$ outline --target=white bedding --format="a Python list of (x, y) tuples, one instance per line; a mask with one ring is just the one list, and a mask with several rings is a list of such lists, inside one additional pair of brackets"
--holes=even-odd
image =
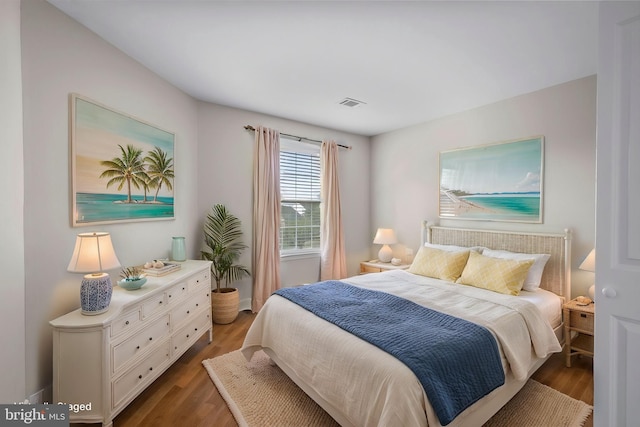
[[(255, 351), (265, 348), (272, 354), (320, 400), (331, 408), (330, 412), (342, 425), (375, 426), (395, 425), (412, 426), (440, 425), (417, 378), (407, 367), (392, 356), (279, 296), (271, 296), (258, 314), (246, 336), (242, 350), (248, 360)], [(513, 297), (467, 286), (453, 284), (412, 274), (400, 269), (377, 274), (355, 276), (344, 281), (354, 285), (396, 294), (430, 308), (457, 316), (487, 327), (497, 337), (506, 370), (518, 380), (523, 381), (531, 374), (531, 366), (552, 352), (560, 351), (561, 347), (547, 319), (537, 307), (526, 298)]]
[(558, 327), (562, 322), (562, 299), (557, 295), (552, 292), (539, 288), (532, 292), (522, 290), (518, 298), (524, 299), (533, 303), (540, 310), (542, 315), (548, 320), (552, 328)]

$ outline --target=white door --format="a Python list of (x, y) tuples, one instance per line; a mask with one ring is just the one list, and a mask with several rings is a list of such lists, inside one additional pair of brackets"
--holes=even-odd
[(594, 426), (599, 427), (640, 426), (640, 2), (601, 2), (599, 22), (599, 52), (597, 86), (597, 202), (596, 229), (596, 304), (594, 369), (595, 393)]

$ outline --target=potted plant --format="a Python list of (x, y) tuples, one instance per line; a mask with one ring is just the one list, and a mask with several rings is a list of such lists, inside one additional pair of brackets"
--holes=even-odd
[(204, 226), (205, 249), (201, 251), (203, 259), (212, 261), (211, 267), (212, 277), (216, 283), (216, 288), (211, 294), (213, 321), (219, 324), (228, 324), (235, 320), (239, 311), (239, 293), (236, 288), (228, 287), (232, 283), (246, 275), (250, 275), (249, 270), (244, 266), (235, 264), (242, 252), (247, 246), (243, 244), (242, 239), (241, 221), (235, 216), (229, 213), (224, 205), (216, 204), (207, 216)]

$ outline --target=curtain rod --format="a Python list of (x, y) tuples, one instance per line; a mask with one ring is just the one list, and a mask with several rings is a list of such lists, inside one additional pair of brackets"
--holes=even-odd
[[(280, 133), (281, 135), (292, 138), (296, 139), (300, 142), (303, 140), (321, 144), (323, 142), (321, 141), (304, 137), (297, 136), (284, 133)], [(249, 125), (244, 125), (244, 129), (252, 131), (256, 130), (253, 126)], [(339, 147), (350, 150), (353, 149), (351, 148), (353, 147), (340, 144), (337, 144)]]

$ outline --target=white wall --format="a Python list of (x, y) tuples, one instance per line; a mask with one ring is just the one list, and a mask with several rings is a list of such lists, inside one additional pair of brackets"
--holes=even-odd
[(0, 55), (2, 62), (0, 69), (0, 137), (3, 149), (3, 166), (0, 170), (0, 191), (3, 201), (0, 211), (0, 239), (3, 243), (0, 249), (0, 270), (4, 273), (0, 289), (0, 323), (4, 326), (2, 336), (3, 344), (0, 348), (0, 359), (4, 367), (0, 370), (0, 403), (13, 403), (25, 399), (25, 288), (23, 218), (24, 196), (24, 166), (23, 155), (22, 110), (21, 58), (20, 45), (20, 0), (6, 0), (0, 2)]
[[(507, 223), (478, 221), (444, 220), (439, 222), (444, 225), (510, 230), (528, 230), (544, 232), (557, 232), (569, 227), (573, 232), (572, 259), (572, 295), (584, 295), (593, 280), (593, 274), (576, 269), (593, 247), (595, 239), (595, 139), (596, 117), (596, 76), (591, 76), (436, 120), (377, 136), (372, 139), (372, 153), (371, 168), (372, 227), (395, 227), (400, 244), (395, 247), (395, 256), (403, 256), (403, 244), (416, 250), (420, 241), (420, 224), (423, 218), (438, 223), (438, 152), (446, 150), (539, 135), (545, 136), (544, 183), (544, 219), (542, 224)], [(379, 248), (371, 248), (372, 257)]]
[[(257, 113), (201, 102), (198, 113), (199, 129), (198, 175), (200, 192), (198, 209), (203, 223), (205, 215), (214, 204), (222, 203), (243, 222), (245, 244), (251, 246), (252, 224), (253, 151), (254, 133), (244, 129), (245, 125), (257, 126), (261, 125), (276, 129), (284, 133), (302, 136), (316, 140), (333, 139), (344, 145), (353, 146), (352, 150), (339, 150), (340, 187), (344, 222), (348, 270), (350, 274), (357, 274), (360, 260), (367, 259), (370, 245), (369, 206), (369, 138)], [(281, 280), (285, 287), (319, 280), (319, 257), (285, 258), (281, 265)], [(247, 278), (234, 284), (240, 290), (241, 308), (250, 309), (251, 279)], [(239, 263), (251, 267), (251, 247), (244, 253)]]
[[(26, 288), (26, 391), (30, 394), (50, 385), (52, 380), (52, 335), (48, 321), (79, 306), (79, 289), (81, 276), (66, 272), (77, 233), (97, 230), (110, 232), (118, 257), (123, 265), (138, 265), (149, 259), (164, 257), (169, 254), (172, 235), (186, 236), (189, 256), (195, 256), (198, 214), (198, 186), (196, 170), (193, 165), (197, 164), (197, 102), (160, 78), (46, 2), (25, 0), (22, 4), (22, 55), (24, 108), (25, 204), (24, 224)], [(69, 94), (75, 92), (176, 133), (175, 160), (175, 220), (107, 225), (72, 228), (70, 224), (69, 124)], [(3, 240), (19, 251), (20, 238)], [(117, 278), (118, 270), (111, 272)]]

